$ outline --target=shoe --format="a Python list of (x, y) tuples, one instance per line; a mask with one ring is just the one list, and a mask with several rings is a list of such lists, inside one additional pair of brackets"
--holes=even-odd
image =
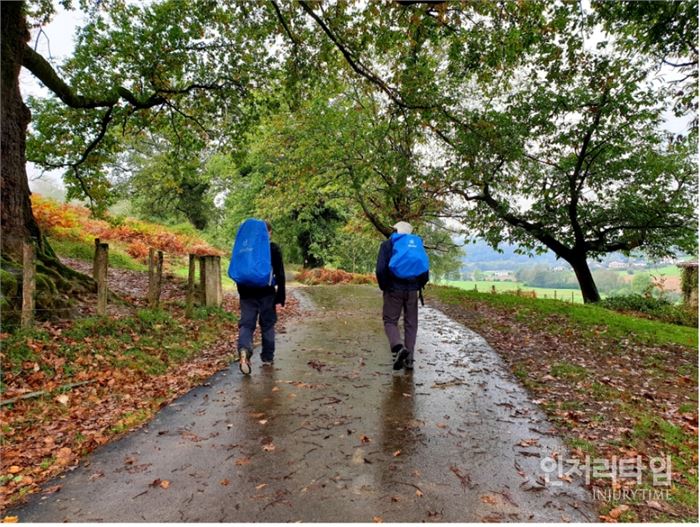
[(414, 360), (412, 359), (406, 359), (404, 362), (404, 366), (405, 370), (410, 371), (412, 371), (414, 368)]
[(272, 360), (263, 360), (262, 362), (262, 366), (267, 367), (271, 367), (274, 365), (274, 361)]
[(240, 357), (239, 368), (241, 372), (245, 375), (249, 375), (251, 373), (250, 358), (250, 352), (244, 348), (240, 350)]
[(398, 352), (395, 357), (393, 364), (393, 370), (397, 371), (403, 368), (409, 353), (405, 347), (402, 347)]
[(235, 362), (239, 361), (240, 359), (240, 351), (237, 350), (233, 352), (233, 357), (232, 361)]

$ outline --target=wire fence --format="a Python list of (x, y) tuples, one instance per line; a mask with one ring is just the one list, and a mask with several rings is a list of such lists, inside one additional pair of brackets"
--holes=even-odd
[[(140, 273), (134, 276), (134, 270), (109, 269), (109, 245), (95, 238), (95, 251), (92, 263), (83, 261), (76, 265), (78, 271), (90, 276), (94, 282), (94, 290), (85, 292), (79, 304), (53, 307), (37, 307), (37, 286), (36, 249), (33, 243), (24, 243), (22, 268), (21, 287), (17, 292), (21, 297), (19, 319), (6, 311), (0, 323), (3, 327), (18, 325), (23, 328), (31, 328), (37, 320), (57, 322), (74, 320), (78, 316), (99, 316), (127, 314), (137, 308), (158, 308), (162, 301), (184, 301), (186, 314), (190, 317), (195, 306), (222, 306), (223, 292), (221, 277), (221, 258), (217, 255), (184, 255), (170, 254), (154, 248), (149, 249), (147, 261), (147, 282)], [(187, 278), (185, 287), (176, 278)], [(120, 295), (129, 298), (129, 302), (120, 299)]]

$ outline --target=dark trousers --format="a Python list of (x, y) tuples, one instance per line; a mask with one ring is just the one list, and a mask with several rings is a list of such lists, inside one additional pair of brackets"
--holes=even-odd
[(240, 312), (238, 345), (238, 349), (247, 348), (252, 355), (253, 347), (253, 336), (259, 319), (260, 328), (262, 335), (262, 344), (261, 359), (265, 361), (270, 361), (274, 359), (275, 345), (275, 334), (274, 327), (277, 320), (274, 294), (257, 299), (253, 298), (240, 299)]
[[(418, 325), (418, 291), (385, 291), (383, 294), (383, 319), (385, 332), (388, 338), (391, 348), (402, 343), (409, 350), (409, 359), (413, 359), (414, 350), (416, 341)], [(402, 341), (398, 324), (402, 311), (403, 312), (404, 328), (404, 341)]]

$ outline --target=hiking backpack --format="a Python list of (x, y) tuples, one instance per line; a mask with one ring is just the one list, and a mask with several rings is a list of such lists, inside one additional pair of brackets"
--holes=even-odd
[(407, 280), (412, 280), (429, 271), (429, 261), (428, 256), (424, 248), (422, 240), (419, 236), (412, 234), (405, 234), (393, 233), (390, 238), (392, 243), (392, 254), (389, 263), (389, 268), (393, 275), (400, 279)]
[(266, 223), (258, 219), (251, 218), (244, 221), (238, 229), (232, 251), (228, 272), (228, 276), (238, 284), (251, 287), (264, 287), (273, 285), (273, 273), (271, 259), (270, 241)]

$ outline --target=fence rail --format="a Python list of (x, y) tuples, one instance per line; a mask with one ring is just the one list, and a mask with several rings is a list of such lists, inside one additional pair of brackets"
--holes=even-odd
[[(223, 300), (223, 290), (221, 280), (221, 257), (214, 255), (201, 255), (189, 254), (186, 306), (186, 316), (191, 318), (195, 304), (209, 307), (213, 306), (220, 307)], [(36, 308), (36, 249), (33, 243), (25, 243), (23, 249), (22, 284), (21, 328), (32, 328), (37, 313), (62, 311), (54, 309)], [(99, 238), (94, 239), (95, 248), (93, 257), (92, 274), (96, 284), (96, 314), (101, 316), (106, 315), (109, 289), (107, 280), (109, 264), (109, 244), (101, 242)], [(148, 286), (145, 297), (148, 308), (157, 308), (160, 303), (163, 273), (164, 251), (150, 248), (148, 259)], [(199, 265), (199, 280), (197, 280), (197, 261)]]

